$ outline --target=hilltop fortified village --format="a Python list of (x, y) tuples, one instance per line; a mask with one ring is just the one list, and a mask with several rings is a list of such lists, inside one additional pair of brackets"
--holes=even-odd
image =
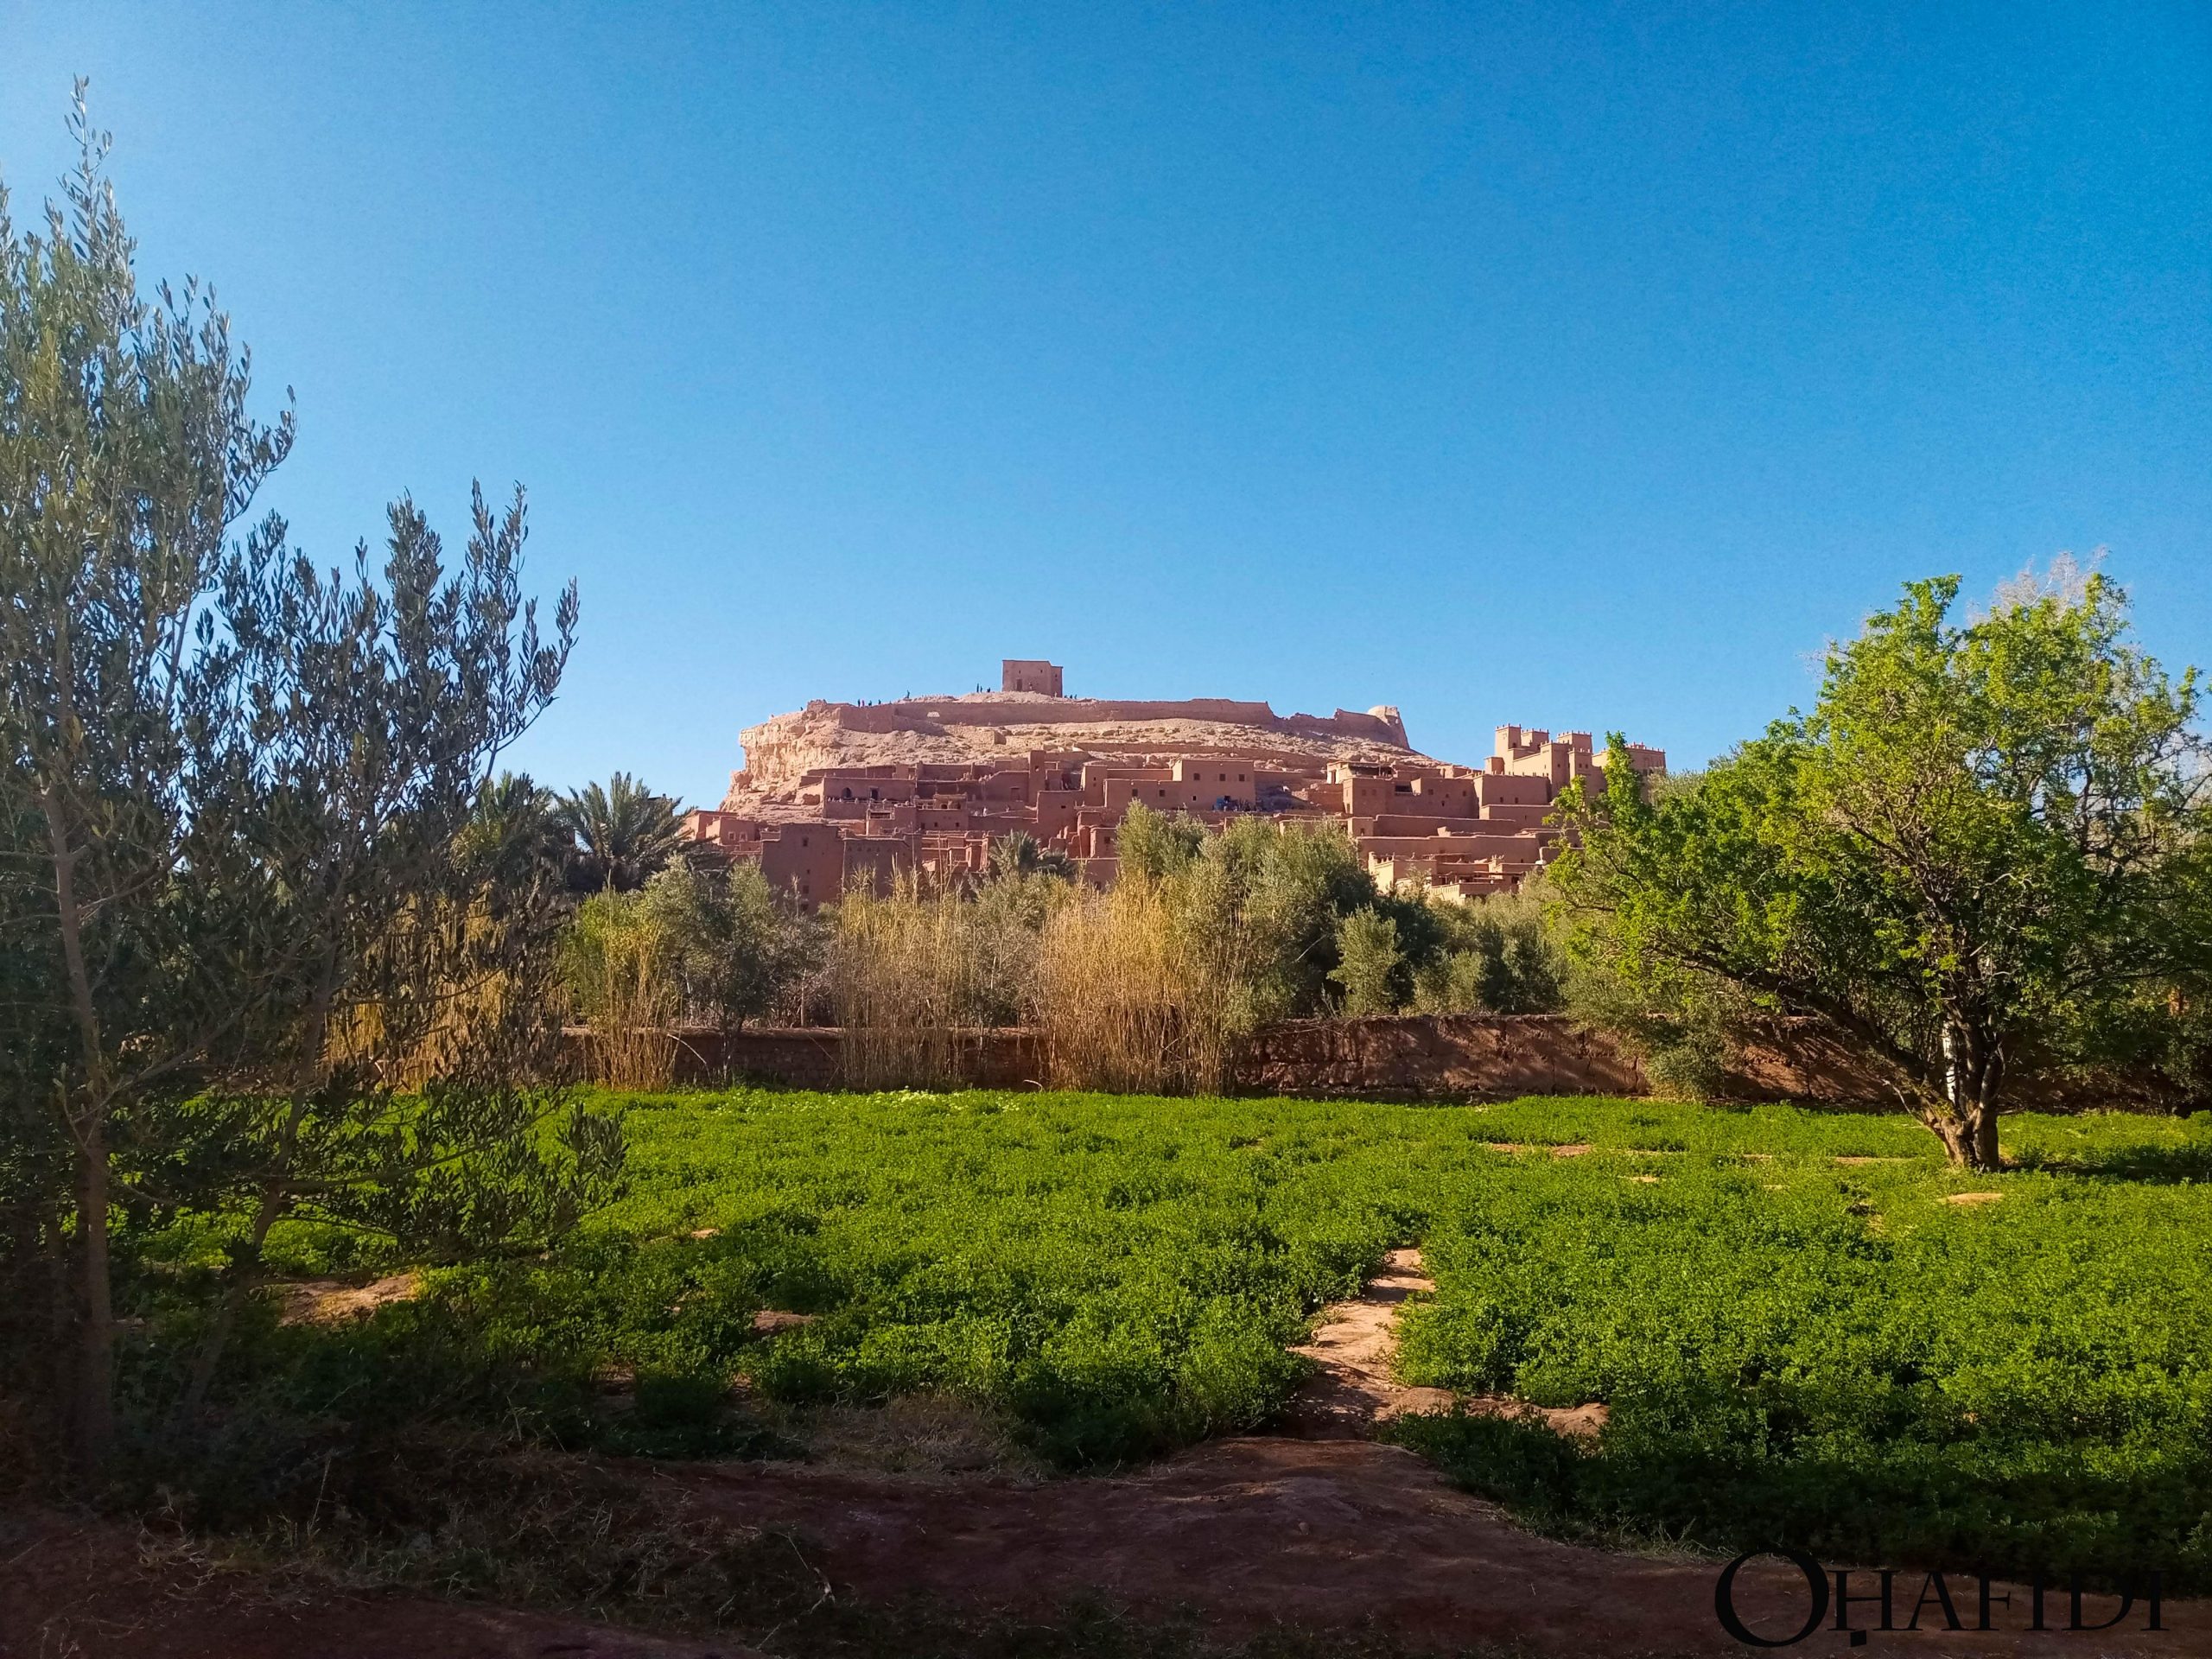
[[(1235, 815), (1262, 814), (1286, 823), (1339, 823), (1386, 887), (1416, 882), (1461, 900), (1509, 892), (1548, 859), (1558, 833), (1543, 823), (1560, 790), (1599, 766), (1590, 734), (1498, 727), (1494, 753), (1478, 767), (1446, 764), (1412, 750), (1396, 708), (1280, 716), (1267, 704), (1219, 699), (1118, 702), (1065, 696), (1062, 668), (1046, 662), (1008, 659), (1001, 690), (870, 704), (815, 701), (742, 733), (746, 760), (720, 809), (691, 811), (686, 834), (734, 857), (758, 860), (768, 879), (811, 908), (860, 880), (884, 889), (904, 869), (941, 874), (984, 868), (992, 842), (1020, 830), (1074, 857), (1085, 880), (1105, 886), (1115, 878), (1116, 830), (1132, 803), (1219, 824)], [(1663, 772), (1664, 752), (1631, 745), (1639, 771)]]

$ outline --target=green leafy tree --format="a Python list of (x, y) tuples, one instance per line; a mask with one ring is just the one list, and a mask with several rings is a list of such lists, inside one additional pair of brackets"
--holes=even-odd
[(1423, 1014), (1546, 1014), (1563, 1008), (1567, 966), (1562, 949), (1545, 921), (1539, 895), (1526, 888), (1522, 893), (1465, 904), (1434, 903), (1427, 907), (1442, 936), (1437, 946), (1414, 969), (1414, 1008)]
[(755, 862), (738, 861), (721, 873), (673, 863), (650, 880), (638, 898), (645, 917), (658, 934), (683, 1019), (727, 1028), (761, 1018), (777, 1007), (803, 977), (821, 965), (825, 929), (784, 895), (776, 894)]
[(1363, 911), (1390, 922), (1395, 944), (1386, 994), (1374, 1012), (1405, 1006), (1414, 995), (1414, 973), (1443, 946), (1446, 931), (1433, 908), (1416, 896), (1380, 893), (1351, 839), (1337, 830), (1289, 826), (1255, 817), (1238, 817), (1215, 832), (1195, 820), (1158, 814), (1133, 804), (1117, 834), (1122, 880), (1151, 885), (1165, 900), (1188, 959), (1211, 963), (1201, 975), (1230, 1003), (1230, 1029), (1243, 1033), (1270, 1019), (1329, 1012), (1338, 1001), (1343, 926)]
[[(10, 928), (1, 1015), (11, 1097), (0, 1169), (22, 1198), (5, 1243), (68, 1269), (67, 1313), (51, 1347), (68, 1346), (71, 1439), (86, 1475), (105, 1469), (116, 1439), (111, 1231), (119, 1215), (202, 1213), (238, 1241), (191, 1388), (200, 1395), (273, 1222), (306, 1205), (448, 1233), (476, 1236), (502, 1205), (518, 1226), (574, 1209), (558, 1192), (519, 1193), (540, 1120), (562, 1100), (510, 1083), (531, 1020), (501, 1019), (452, 1056), (435, 1094), (410, 1105), (388, 1087), (387, 1065), (420, 1044), (485, 974), (525, 975), (550, 959), (550, 929), (536, 912), (493, 919), (486, 871), (461, 849), (490, 762), (551, 699), (574, 632), (573, 588), (546, 639), (520, 591), (521, 500), (500, 517), (475, 502), (475, 533), (454, 569), (411, 503), (397, 505), (380, 573), (362, 549), (353, 577), (315, 570), (270, 518), (238, 546), (226, 538), (291, 442), (289, 415), (269, 427), (247, 415), (248, 359), (196, 288), (143, 300), (79, 86), (75, 120), (82, 160), (44, 234), (17, 234), (0, 202), (0, 909)], [(573, 1125), (563, 1171), (537, 1169), (572, 1198), (610, 1176), (620, 1145), (598, 1125)]]
[(1998, 1166), (1999, 1110), (2020, 1079), (2094, 1051), (2100, 1033), (2142, 1001), (2144, 989), (2202, 975), (2206, 947), (2207, 777), (2195, 670), (2173, 678), (2130, 642), (2125, 594), (2100, 575), (2014, 586), (1984, 618), (1959, 620), (1955, 577), (1914, 582), (1854, 640), (1830, 648), (1818, 702), (1718, 763), (1695, 789), (1653, 796), (1635, 775), (1618, 740), (1609, 747), (1602, 793), (1571, 792), (1562, 813), (1581, 842), (1554, 870), (1554, 890), (1577, 925), (1574, 949), (1649, 1002), (1674, 1006), (1734, 995), (1760, 1008), (1811, 1020), (1875, 1066), (1962, 1166)]
[(45, 1247), (74, 1255), (74, 1424), (78, 1455), (89, 1468), (103, 1465), (114, 1440), (110, 1245), (111, 1142), (140, 1098), (168, 1084), (236, 1024), (217, 969), (175, 966), (188, 951), (169, 881), (193, 830), (181, 711), (192, 671), (191, 626), (233, 525), (291, 445), (291, 415), (264, 426), (246, 414), (250, 362), (197, 288), (142, 297), (131, 270), (132, 247), (103, 172), (108, 141), (89, 124), (80, 81), (72, 120), (80, 162), (40, 233), (16, 231), (0, 193), (0, 745), (10, 824), (10, 949), (27, 994), (10, 1006), (10, 1049), (35, 1058), (37, 1075), (21, 1080), (68, 1149), (71, 1193), (40, 1204)]
[(1395, 920), (1369, 906), (1344, 918), (1338, 928), (1338, 964), (1327, 976), (1343, 989), (1343, 1012), (1351, 1017), (1393, 1014), (1398, 1005), (1395, 983), (1403, 966)]
[(1163, 878), (1185, 870), (1198, 855), (1206, 839), (1205, 825), (1194, 819), (1156, 812), (1139, 803), (1130, 804), (1116, 832), (1115, 847), (1121, 874), (1141, 880)]
[(577, 879), (588, 889), (639, 890), (676, 856), (683, 842), (677, 803), (671, 798), (656, 793), (631, 774), (617, 771), (604, 787), (594, 782), (563, 798), (557, 812), (575, 848)]
[[(558, 918), (551, 886), (505, 887), (500, 861), (472, 853), (499, 797), (486, 791), (486, 767), (550, 702), (574, 636), (575, 592), (564, 592), (550, 639), (519, 584), (525, 523), (522, 498), (496, 515), (477, 493), (472, 537), (454, 562), (411, 501), (394, 505), (381, 570), (358, 548), (353, 575), (321, 571), (285, 545), (283, 521), (270, 518), (223, 563), (208, 599), (185, 706), (194, 855), (179, 874), (187, 893), (226, 895), (221, 913), (198, 912), (195, 939), (233, 941), (239, 1001), (254, 1014), (219, 1089), (183, 1116), (196, 1140), (221, 1146), (223, 1179), (198, 1184), (194, 1201), (238, 1215), (222, 1299), (189, 1376), (184, 1415), (202, 1405), (240, 1305), (257, 1287), (268, 1232), (302, 1209), (328, 1219), (408, 1217), (428, 1230), (401, 1242), (449, 1250), (508, 1243), (483, 1225), (565, 1221), (617, 1178), (620, 1147), (608, 1124), (570, 1109), (556, 1164), (534, 1145), (538, 1121), (569, 1107), (561, 1092), (517, 1084), (541, 1060)], [(409, 1065), (437, 1034), (445, 1037), (428, 1080)], [(477, 995), (495, 978), (508, 993), (488, 1005)], [(419, 1099), (393, 1086), (424, 1080)]]

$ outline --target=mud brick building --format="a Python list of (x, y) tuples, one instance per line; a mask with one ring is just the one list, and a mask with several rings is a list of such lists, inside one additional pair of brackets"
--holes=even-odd
[[(1061, 667), (1044, 661), (1005, 661), (1000, 691), (870, 703), (816, 702), (744, 732), (746, 759), (721, 807), (687, 815), (687, 836), (729, 856), (758, 861), (770, 881), (812, 907), (857, 881), (884, 890), (902, 870), (943, 875), (984, 868), (993, 842), (1019, 830), (1074, 857), (1085, 880), (1105, 886), (1116, 874), (1116, 834), (1133, 803), (1217, 824), (1255, 813), (1286, 825), (1336, 824), (1349, 835), (1378, 881), (1389, 887), (1418, 884), (1460, 900), (1509, 892), (1552, 855), (1559, 833), (1545, 823), (1559, 791), (1599, 765), (1590, 734), (1498, 727), (1493, 753), (1478, 766), (1452, 765), (1413, 751), (1396, 708), (1278, 716), (1268, 704), (1217, 698), (1146, 702), (1066, 697)], [(1638, 770), (1664, 772), (1664, 752), (1631, 745)]]

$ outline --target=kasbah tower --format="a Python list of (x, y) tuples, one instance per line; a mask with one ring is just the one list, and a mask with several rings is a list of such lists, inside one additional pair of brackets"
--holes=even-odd
[[(1133, 803), (1219, 826), (1235, 816), (1262, 815), (1285, 826), (1335, 825), (1346, 833), (1385, 889), (1421, 883), (1433, 894), (1462, 901), (1510, 892), (1552, 855), (1560, 832), (1544, 823), (1560, 790), (1599, 768), (1590, 734), (1497, 727), (1493, 753), (1478, 766), (1448, 764), (1413, 750), (1396, 708), (1278, 716), (1268, 703), (1211, 698), (1153, 702), (1103, 701), (1065, 696), (1062, 668), (1047, 661), (1006, 659), (999, 690), (872, 703), (816, 701), (743, 732), (745, 760), (720, 808), (689, 813), (686, 836), (731, 858), (757, 861), (769, 881), (811, 909), (858, 882), (884, 892), (903, 870), (939, 876), (985, 868), (992, 843), (1018, 831), (1071, 855), (1086, 882), (1108, 886), (1116, 874), (1116, 832)], [(1663, 772), (1664, 752), (1631, 744), (1630, 759), (1639, 772)]]

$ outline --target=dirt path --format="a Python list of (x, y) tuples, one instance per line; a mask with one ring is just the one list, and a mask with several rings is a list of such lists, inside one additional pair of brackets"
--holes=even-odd
[[(1073, 1599), (1100, 1597), (1147, 1615), (1194, 1609), (1223, 1637), (1244, 1637), (1284, 1623), (1319, 1629), (1382, 1628), (1407, 1641), (1444, 1646), (1519, 1643), (1543, 1655), (1742, 1654), (1715, 1622), (1713, 1563), (1648, 1558), (1553, 1542), (1516, 1528), (1497, 1507), (1453, 1489), (1409, 1451), (1363, 1440), (1245, 1437), (1208, 1444), (1129, 1476), (1021, 1485), (999, 1481), (918, 1481), (773, 1465), (698, 1466), (683, 1476), (701, 1503), (747, 1526), (788, 1526), (810, 1539), (809, 1560), (844, 1594), (871, 1598), (916, 1593), (1045, 1615)], [(2098, 1656), (2212, 1653), (2212, 1607), (2169, 1603), (2166, 1637), (1877, 1635), (1911, 1656), (2001, 1654)], [(1787, 1568), (1747, 1567), (1736, 1600), (1755, 1629), (1783, 1632), (1801, 1624), (1808, 1607), (1802, 1580)], [(1919, 1580), (1899, 1574), (1897, 1623), (1904, 1623)], [(1800, 1651), (1842, 1651), (1843, 1638), (1831, 1633)], [(1971, 1582), (1951, 1586), (1972, 1620)]]
[(1435, 1291), (1418, 1248), (1389, 1251), (1381, 1271), (1369, 1281), (1358, 1300), (1330, 1305), (1323, 1310), (1312, 1340), (1291, 1351), (1315, 1361), (1319, 1369), (1287, 1409), (1281, 1426), (1286, 1432), (1306, 1439), (1368, 1439), (1376, 1427), (1401, 1415), (1459, 1411), (1540, 1419), (1559, 1433), (1592, 1437), (1605, 1425), (1607, 1408), (1596, 1402), (1568, 1408), (1541, 1408), (1503, 1397), (1456, 1395), (1447, 1389), (1404, 1385), (1394, 1376), (1399, 1314), (1410, 1298)]
[(1392, 1377), (1398, 1313), (1410, 1297), (1434, 1291), (1434, 1282), (1425, 1275), (1419, 1249), (1402, 1249), (1389, 1252), (1381, 1271), (1369, 1281), (1359, 1300), (1331, 1305), (1323, 1311), (1312, 1341), (1292, 1351), (1316, 1362), (1320, 1370), (1296, 1399), (1285, 1417), (1287, 1431), (1308, 1439), (1366, 1439), (1376, 1425), (1402, 1414), (1452, 1410), (1454, 1398), (1447, 1390), (1403, 1386)]

